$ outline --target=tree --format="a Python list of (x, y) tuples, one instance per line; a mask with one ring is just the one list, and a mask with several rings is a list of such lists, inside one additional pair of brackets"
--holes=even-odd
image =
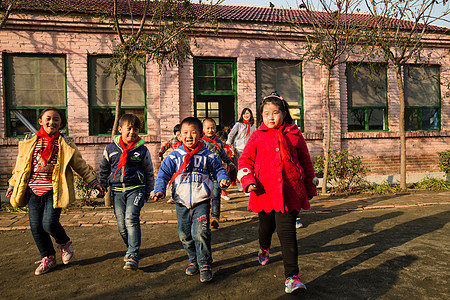
[(5, 25), (8, 19), (11, 12), (14, 8), (15, 2), (14, 0), (7, 0), (3, 2), (4, 1), (0, 0), (0, 7), (6, 6), (5, 11), (0, 17), (0, 29), (2, 29)]
[(326, 122), (324, 138), (324, 165), (322, 189), (324, 195), (327, 191), (327, 183), (329, 160), (329, 154), (331, 142), (331, 131), (332, 123), (330, 97), (330, 85), (331, 73), (336, 66), (347, 62), (350, 52), (362, 41), (361, 28), (365, 25), (362, 23), (355, 23), (352, 19), (352, 14), (359, 11), (358, 7), (360, 0), (319, 0), (319, 8), (323, 11), (316, 11), (311, 0), (304, 0), (299, 7), (303, 8), (310, 27), (300, 23), (293, 16), (289, 21), (292, 31), (304, 35), (306, 40), (306, 45), (298, 49), (293, 49), (280, 40), (281, 46), (288, 51), (294, 53), (307, 61), (316, 61), (325, 68), (325, 100)]
[[(387, 62), (392, 64), (395, 68), (397, 87), (398, 87), (400, 104), (399, 123), (400, 149), (400, 189), (406, 189), (406, 145), (405, 122), (405, 96), (404, 83), (402, 79), (402, 67), (407, 63), (413, 61), (423, 62), (427, 59), (423, 55), (423, 41), (427, 34), (433, 33), (437, 30), (443, 30), (431, 25), (432, 23), (449, 15), (449, 10), (448, 6), (441, 14), (434, 15), (433, 10), (439, 1), (431, 0), (366, 0), (366, 4), (369, 10), (370, 14), (374, 17), (372, 26), (368, 28), (367, 41), (373, 48), (375, 55), (380, 56)], [(447, 1), (445, 0), (441, 4), (445, 6)]]

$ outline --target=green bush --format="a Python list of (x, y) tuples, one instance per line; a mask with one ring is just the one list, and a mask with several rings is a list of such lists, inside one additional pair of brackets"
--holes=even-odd
[[(76, 195), (81, 201), (81, 205), (83, 206), (87, 205), (88, 206), (92, 206), (95, 202), (93, 199), (93, 194), (95, 190), (87, 183), (83, 180), (81, 176), (77, 176), (77, 177), (74, 183), (75, 185)], [(88, 167), (92, 168), (91, 166)]]
[[(329, 155), (329, 162), (327, 182), (329, 183), (332, 189), (332, 192), (354, 192), (363, 182), (363, 180), (367, 172), (367, 168), (363, 164), (360, 156), (349, 156), (348, 151), (344, 150), (338, 151), (330, 148)], [(324, 168), (324, 156), (321, 155), (316, 158), (314, 165), (315, 172), (318, 174), (323, 174)]]
[(380, 184), (371, 185), (364, 188), (364, 191), (376, 194), (385, 195), (393, 195), (398, 193), (402, 191), (400, 188), (398, 184), (392, 184), (386, 181), (385, 181)]
[(430, 190), (450, 190), (450, 181), (441, 179), (439, 179), (432, 177), (427, 177), (415, 184), (415, 188)]
[(28, 211), (28, 205), (27, 205), (23, 207), (14, 207), (9, 204), (10, 203), (2, 203), (0, 211), (15, 213), (27, 213)]
[(442, 152), (437, 152), (439, 156), (439, 166), (442, 172), (443, 171), (446, 175), (450, 175), (450, 149)]

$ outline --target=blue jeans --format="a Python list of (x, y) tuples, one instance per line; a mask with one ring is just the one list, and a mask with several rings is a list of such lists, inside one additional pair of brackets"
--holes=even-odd
[(177, 230), (181, 241), (191, 263), (198, 263), (201, 268), (204, 265), (211, 265), (212, 261), (210, 219), (209, 221), (210, 209), (210, 201), (204, 201), (197, 204), (190, 209), (181, 204), (176, 203), (177, 225)]
[(217, 180), (214, 180), (213, 193), (213, 195), (211, 201), (211, 217), (215, 217), (220, 218), (220, 212), (221, 198), (220, 193), (221, 189), (219, 185)]
[(42, 259), (56, 253), (50, 236), (54, 238), (57, 244), (61, 245), (65, 245), (70, 239), (67, 235), (59, 220), (61, 212), (61, 208), (53, 208), (53, 190), (50, 191), (41, 196), (34, 194), (31, 189), (28, 189), (29, 197), (28, 210), (31, 232)]
[(140, 211), (145, 201), (145, 188), (137, 188), (132, 190), (124, 192), (112, 191), (111, 194), (113, 201), (114, 211), (116, 218), (119, 232), (127, 248), (127, 255), (134, 255), (138, 260), (141, 241), (140, 216)]

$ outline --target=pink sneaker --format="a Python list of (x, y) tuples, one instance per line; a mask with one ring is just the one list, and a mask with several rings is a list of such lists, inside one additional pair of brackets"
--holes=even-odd
[(61, 249), (62, 253), (62, 261), (64, 264), (68, 264), (72, 260), (74, 255), (71, 241), (69, 241), (64, 245), (58, 245), (58, 248)]
[(261, 265), (266, 265), (269, 261), (269, 255), (270, 257), (269, 249), (266, 250), (266, 249), (261, 248), (261, 245), (259, 251), (258, 256), (258, 260)]
[(56, 266), (57, 265), (56, 262), (55, 257), (54, 255), (50, 255), (52, 256), (45, 257), (40, 260), (41, 261), (36, 261), (35, 264), (39, 264), (39, 265), (35, 271), (35, 275), (40, 275), (46, 273)]
[(289, 277), (288, 277), (285, 282), (285, 292), (289, 294), (295, 294), (301, 292), (305, 292), (306, 290), (306, 286), (301, 282), (299, 278), (302, 275), (294, 275)]

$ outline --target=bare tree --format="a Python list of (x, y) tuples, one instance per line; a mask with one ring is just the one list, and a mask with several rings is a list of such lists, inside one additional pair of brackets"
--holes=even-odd
[[(380, 56), (387, 62), (392, 64), (395, 70), (400, 102), (399, 125), (400, 147), (400, 189), (406, 189), (406, 145), (405, 122), (405, 96), (404, 83), (402, 79), (402, 67), (407, 63), (413, 61), (424, 61), (423, 53), (424, 51), (423, 43), (425, 35), (443, 30), (432, 25), (432, 23), (438, 20), (442, 20), (449, 15), (449, 8), (444, 8), (443, 12), (436, 15), (433, 10), (439, 1), (431, 0), (366, 0), (366, 4), (372, 16), (374, 17), (370, 32), (367, 33), (368, 41), (373, 47), (375, 55)], [(441, 4), (445, 6), (447, 1), (445, 0)]]
[(331, 131), (332, 123), (330, 97), (330, 85), (331, 73), (336, 66), (347, 62), (349, 57), (349, 53), (362, 41), (361, 28), (364, 27), (363, 21), (356, 23), (352, 18), (353, 14), (359, 12), (359, 8), (360, 0), (318, 0), (318, 7), (314, 7), (312, 0), (302, 0), (300, 6), (303, 10), (308, 21), (307, 25), (298, 22), (297, 18), (292, 15), (289, 23), (292, 31), (305, 36), (306, 42), (305, 46), (298, 49), (289, 46), (281, 40), (279, 40), (284, 49), (297, 55), (307, 61), (317, 62), (326, 69), (324, 92), (325, 98), (326, 124), (324, 138), (324, 170), (322, 188), (323, 195), (327, 192), (327, 184), (329, 160), (329, 154), (331, 142)]
[(14, 8), (15, 2), (14, 0), (8, 0), (4, 1), (0, 0), (0, 8), (4, 6), (2, 5), (5, 5), (5, 10), (0, 16), (0, 29), (2, 29), (5, 25), (8, 19), (11, 12)]

